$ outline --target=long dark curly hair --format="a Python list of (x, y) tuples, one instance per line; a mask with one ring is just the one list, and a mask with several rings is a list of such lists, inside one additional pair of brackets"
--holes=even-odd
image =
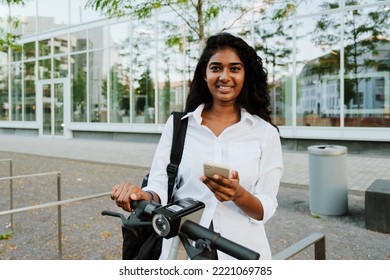
[(204, 103), (207, 108), (211, 107), (213, 100), (205, 80), (206, 72), (206, 68), (211, 57), (218, 51), (224, 49), (231, 49), (235, 51), (244, 65), (245, 71), (245, 76), (243, 88), (236, 102), (238, 106), (244, 108), (251, 114), (256, 115), (271, 124), (270, 109), (270, 99), (267, 82), (267, 73), (263, 66), (262, 60), (257, 54), (255, 50), (242, 39), (225, 32), (210, 36), (207, 41), (206, 46), (199, 60), (195, 70), (193, 79), (191, 83), (186, 105), (186, 112), (194, 111), (199, 105)]

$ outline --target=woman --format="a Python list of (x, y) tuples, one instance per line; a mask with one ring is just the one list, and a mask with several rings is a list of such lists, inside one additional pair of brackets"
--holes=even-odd
[[(210, 37), (197, 65), (187, 100), (186, 109), (188, 121), (188, 126), (182, 160), (179, 168), (175, 193), (175, 200), (191, 197), (206, 204), (200, 224), (206, 227), (211, 226), (224, 237), (260, 253), (261, 259), (271, 259), (271, 252), (263, 225), (273, 216), (277, 207), (277, 194), (283, 169), (280, 139), (277, 128), (271, 123), (269, 108), (270, 102), (267, 85), (267, 77), (260, 58), (252, 47), (240, 38), (227, 33), (221, 33)], [(152, 165), (147, 188), (143, 189), (129, 183), (123, 183), (113, 187), (112, 197), (120, 207), (130, 212), (130, 200), (154, 199), (162, 204), (167, 203), (167, 180), (166, 167), (169, 162), (173, 125), (171, 116), (164, 129)], [(212, 177), (203, 176), (203, 162), (212, 162), (231, 167), (232, 172), (229, 179), (217, 174)], [(163, 250), (160, 259), (166, 259), (169, 252), (170, 240), (164, 240)], [(231, 259), (231, 257), (219, 251), (214, 258), (223, 259)]]

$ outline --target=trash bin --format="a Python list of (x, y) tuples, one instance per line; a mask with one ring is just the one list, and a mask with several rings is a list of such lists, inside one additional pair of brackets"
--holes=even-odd
[(348, 198), (346, 161), (347, 153), (347, 148), (343, 146), (331, 145), (308, 146), (309, 160), (309, 182), (310, 210), (312, 215), (342, 215), (347, 213), (348, 209)]

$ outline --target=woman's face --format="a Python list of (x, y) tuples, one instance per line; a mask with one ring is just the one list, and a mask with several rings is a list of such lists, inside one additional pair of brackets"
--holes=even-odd
[(213, 102), (232, 103), (234, 104), (241, 91), (244, 83), (245, 75), (245, 70), (244, 65), (234, 50), (229, 48), (217, 51), (210, 59), (206, 68), (206, 76), (205, 78), (209, 89), (213, 97)]

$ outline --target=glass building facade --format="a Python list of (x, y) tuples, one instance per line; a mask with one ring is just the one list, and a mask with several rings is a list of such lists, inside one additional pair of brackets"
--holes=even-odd
[[(20, 35), (20, 49), (0, 49), (0, 131), (34, 131), (40, 136), (63, 137), (73, 137), (74, 132), (157, 133), (161, 131), (171, 111), (183, 110), (189, 85), (200, 51), (199, 42), (191, 40), (191, 32), (184, 20), (169, 9), (156, 12), (148, 19), (138, 19), (130, 16), (117, 19), (109, 19), (85, 7), (86, 0), (30, 0), (22, 7), (1, 6), (0, 17), (14, 16), (20, 20), (19, 28), (10, 31)], [(390, 1), (359, 0), (313, 1), (299, 1), (300, 5), (290, 17), (282, 21), (271, 20), (276, 8), (291, 1), (280, 1), (270, 5), (259, 1), (251, 0), (239, 2), (253, 8), (244, 14), (239, 14), (238, 9), (222, 12), (219, 17), (205, 25), (206, 35), (214, 34), (224, 29), (243, 38), (255, 47), (267, 70), (271, 96), (272, 119), (279, 127), (283, 138), (300, 139), (332, 139), (337, 140), (390, 141)], [(168, 44), (173, 38), (181, 38), (181, 44)], [(3, 20), (1, 27), (6, 30), (10, 28)]]

